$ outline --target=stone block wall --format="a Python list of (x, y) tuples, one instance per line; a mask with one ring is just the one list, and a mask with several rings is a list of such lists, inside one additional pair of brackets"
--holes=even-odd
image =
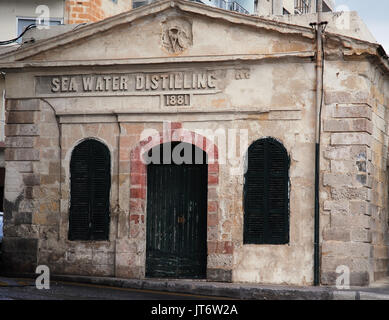
[(321, 187), (321, 217), (322, 237), (321, 260), (321, 280), (323, 285), (335, 284), (338, 276), (337, 267), (346, 266), (350, 269), (350, 279), (351, 285), (367, 285), (387, 275), (388, 265), (388, 245), (384, 238), (387, 233), (387, 173), (386, 164), (388, 144), (388, 138), (386, 132), (386, 114), (383, 102), (371, 90), (354, 93), (343, 91), (327, 91), (325, 95), (325, 103), (324, 118), (322, 124), (322, 134)]
[(40, 113), (38, 125), (39, 135), (36, 140), (35, 148), (39, 154), (39, 161), (35, 166), (38, 173), (39, 183), (33, 188), (33, 196), (36, 203), (35, 210), (33, 214), (33, 223), (38, 226), (39, 238), (38, 264), (48, 265), (63, 264), (63, 254), (58, 243), (60, 215), (60, 186), (63, 181), (63, 177), (60, 171), (60, 130), (58, 120), (52, 106), (48, 103), (42, 100), (40, 103)]
[[(34, 273), (37, 265), (48, 265), (52, 273), (63, 274), (100, 275), (113, 276), (115, 272), (115, 251), (117, 228), (117, 173), (116, 154), (119, 129), (117, 123), (87, 124), (62, 124), (51, 105), (45, 101), (37, 99), (7, 100), (6, 153), (6, 176), (3, 257), (4, 271)], [(68, 219), (70, 200), (70, 180), (69, 165), (72, 151), (77, 144), (87, 138), (95, 138), (107, 143), (111, 152), (111, 180), (110, 241), (68, 241)]]
[[(104, 122), (100, 123), (92, 122), (93, 123), (66, 122), (66, 119), (61, 118), (60, 122), (61, 136), (61, 196), (59, 218), (58, 239), (55, 247), (50, 248), (48, 253), (56, 257), (57, 252), (60, 259), (56, 261), (52, 260), (48, 263), (54, 270), (55, 273), (101, 276), (115, 276), (115, 251), (118, 223), (118, 170), (117, 157), (118, 135), (119, 129), (117, 123)], [(110, 152), (111, 163), (110, 214), (109, 240), (105, 241), (68, 241), (70, 197), (70, 165), (71, 155), (75, 147), (81, 142), (89, 138), (97, 140), (106, 145)]]
[(385, 79), (379, 71), (372, 68), (370, 72), (371, 76), (369, 79), (371, 84), (370, 96), (372, 100), (372, 121), (373, 125), (372, 140), (372, 159), (373, 171), (371, 184), (372, 188), (370, 212), (371, 218), (372, 245), (373, 269), (372, 271), (375, 281), (389, 275), (389, 230), (388, 226), (389, 222), (388, 205), (388, 148), (389, 144), (388, 127), (388, 110), (389, 104), (387, 92), (387, 84), (385, 85)]
[[(207, 278), (211, 280), (312, 285), (313, 267), (314, 155), (314, 125), (315, 111), (311, 103), (314, 99), (314, 88), (303, 91), (301, 106), (294, 106), (297, 100), (289, 93), (315, 81), (300, 81), (313, 73), (313, 65), (306, 65), (290, 76), (279, 70), (274, 88), (280, 88), (271, 103), (279, 106), (274, 111), (234, 114), (234, 119), (226, 112), (226, 119), (216, 118), (213, 114), (161, 116), (144, 114), (92, 114), (91, 109), (113, 105), (118, 101), (90, 97), (73, 99), (61, 98), (7, 100), (6, 199), (4, 253), (5, 266), (19, 272), (33, 272), (36, 264), (47, 264), (54, 273), (143, 278), (145, 269), (145, 232), (147, 191), (145, 166), (140, 160), (142, 146), (148, 143), (142, 140), (141, 133), (146, 129), (153, 129), (160, 133), (164, 130), (163, 122), (171, 120), (171, 131), (166, 141), (184, 141), (186, 136), (210, 139), (207, 134), (200, 134), (201, 129), (248, 129), (248, 144), (262, 137), (274, 137), (283, 143), (290, 157), (290, 244), (281, 246), (243, 245), (243, 175), (230, 175), (229, 164), (209, 167), (208, 190)], [(322, 128), (321, 189), (321, 216), (322, 238), (321, 257), (322, 285), (335, 284), (337, 267), (345, 265), (351, 269), (351, 285), (366, 285), (387, 275), (389, 267), (387, 162), (388, 142), (387, 110), (388, 102), (380, 75), (369, 69), (348, 72), (346, 65), (331, 71), (352, 74), (351, 79), (341, 80), (351, 87), (350, 91), (335, 80), (327, 81)], [(68, 241), (68, 220), (70, 201), (70, 161), (72, 152), (77, 144), (88, 138), (98, 139), (109, 148), (111, 156), (111, 217), (109, 241)], [(293, 86), (287, 87), (282, 79), (295, 77)], [(77, 110), (87, 110), (90, 114), (77, 115)], [(223, 154), (218, 140), (216, 153)], [(286, 105), (291, 105), (290, 110), (277, 110)], [(262, 68), (260, 74), (270, 70)]]
[(8, 100), (6, 104), (6, 148), (5, 155), (6, 169), (4, 203), (4, 217), (3, 262), (4, 271), (12, 270), (14, 272), (34, 272), (37, 262), (40, 228), (35, 219), (34, 214), (39, 206), (35, 196), (40, 185), (40, 177), (37, 165), (40, 159), (40, 153), (36, 148), (39, 138), (39, 125), (41, 113), (41, 105), (39, 99), (28, 99), (24, 100)]

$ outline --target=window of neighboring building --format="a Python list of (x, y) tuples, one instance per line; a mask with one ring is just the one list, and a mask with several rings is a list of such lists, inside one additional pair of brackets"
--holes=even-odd
[(148, 4), (152, 1), (148, 0), (142, 1), (134, 0), (132, 3), (133, 10), (134, 9)]
[[(25, 28), (32, 24), (36, 25), (36, 18), (17, 18), (17, 29), (18, 27), (17, 36), (19, 36), (25, 29)], [(58, 19), (50, 19), (49, 24), (50, 25), (60, 25), (62, 24), (62, 20)], [(18, 42), (21, 43), (21, 39), (19, 39)]]
[(324, 2), (323, 3), (323, 12), (332, 12), (331, 8)]
[(282, 144), (272, 138), (268, 138), (258, 140), (251, 145), (248, 150), (248, 167), (245, 175), (244, 188), (244, 244), (287, 244), (289, 241), (289, 180), (288, 176), (289, 166), (289, 158), (285, 149)]
[(110, 169), (110, 153), (107, 147), (98, 141), (89, 139), (76, 146), (72, 153), (70, 165), (71, 193), (71, 198), (69, 220), (69, 240), (108, 240), (109, 234), (109, 200), (111, 180)]

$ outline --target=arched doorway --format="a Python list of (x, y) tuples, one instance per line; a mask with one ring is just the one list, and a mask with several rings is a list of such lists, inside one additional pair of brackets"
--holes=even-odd
[(204, 151), (193, 145), (182, 142), (172, 142), (159, 145), (149, 150), (147, 155), (150, 162), (147, 167), (147, 218), (146, 255), (146, 277), (172, 278), (206, 278), (207, 248), (207, 187), (208, 175), (207, 156)]

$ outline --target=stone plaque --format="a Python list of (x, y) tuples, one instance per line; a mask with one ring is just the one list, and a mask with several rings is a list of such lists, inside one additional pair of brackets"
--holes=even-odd
[(67, 96), (105, 96), (126, 95), (130, 96), (145, 95), (161, 95), (165, 96), (165, 105), (190, 105), (190, 95), (197, 94), (209, 94), (220, 92), (219, 81), (222, 77), (220, 71), (206, 71), (193, 71), (171, 72), (119, 74), (84, 74), (41, 76), (36, 76), (36, 94), (38, 97)]

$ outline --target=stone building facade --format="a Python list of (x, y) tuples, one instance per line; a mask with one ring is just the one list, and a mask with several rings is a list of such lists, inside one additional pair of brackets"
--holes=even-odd
[[(196, 237), (199, 246), (205, 248), (205, 278), (209, 280), (299, 285), (313, 284), (315, 152), (315, 34), (310, 27), (298, 26), (230, 12), (186, 1), (175, 0), (157, 2), (133, 11), (57, 36), (0, 56), (0, 70), (4, 71), (7, 105), (5, 214), (3, 267), (10, 272), (34, 272), (37, 265), (48, 264), (52, 273), (141, 278), (148, 277), (148, 241), (167, 235), (150, 227), (149, 211), (162, 205), (150, 190), (156, 186), (143, 157), (160, 144), (181, 141), (189, 143), (206, 152), (209, 162), (205, 171), (206, 205), (200, 214), (205, 219), (204, 238)], [(321, 284), (332, 284), (336, 281), (338, 266), (349, 267), (352, 285), (367, 285), (387, 275), (389, 270), (387, 158), (388, 146), (387, 108), (389, 104), (388, 60), (380, 45), (328, 32), (325, 43), (324, 101), (322, 110), (320, 186), (320, 246)], [(245, 213), (247, 181), (244, 167), (250, 168), (250, 147), (264, 140), (284, 151), (288, 158), (286, 188), (287, 206), (286, 237), (278, 243), (251, 243), (247, 241)], [(70, 210), (77, 196), (74, 171), (91, 158), (93, 165), (107, 161), (109, 170), (101, 174), (110, 179), (108, 232), (100, 239), (80, 240), (71, 236)], [(106, 151), (77, 161), (77, 153), (85, 143), (92, 140)], [(162, 198), (175, 187), (186, 191), (186, 186), (172, 179), (172, 184), (163, 185)], [(185, 223), (185, 219), (178, 216), (178, 223)]]

